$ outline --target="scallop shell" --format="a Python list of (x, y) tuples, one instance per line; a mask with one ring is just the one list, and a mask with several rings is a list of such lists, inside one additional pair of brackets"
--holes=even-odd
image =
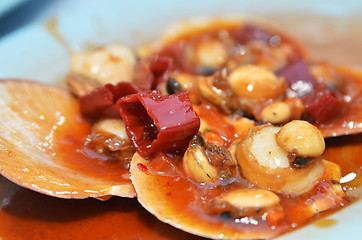
[(344, 101), (348, 106), (344, 111), (343, 115), (337, 123), (329, 124), (315, 124), (325, 138), (332, 137), (362, 133), (362, 71), (357, 69), (349, 68), (351, 67), (334, 66), (334, 69), (340, 74), (346, 78), (346, 80), (343, 84), (345, 89), (344, 90)]
[(280, 234), (280, 230), (264, 229), (266, 228), (261, 229), (256, 226), (249, 226), (241, 230), (231, 226), (226, 222), (215, 221), (215, 219), (201, 217), (204, 215), (197, 210), (188, 211), (189, 205), (181, 206), (177, 204), (173, 204), (171, 195), (176, 195), (181, 198), (184, 198), (183, 194), (188, 192), (186, 190), (179, 193), (175, 192), (180, 188), (173, 188), (174, 184), (179, 184), (177, 179), (172, 182), (164, 181), (164, 176), (157, 175), (153, 175), (147, 171), (148, 166), (148, 162), (136, 153), (132, 159), (131, 168), (131, 178), (138, 196), (138, 200), (144, 208), (157, 217), (158, 219), (175, 227), (190, 233), (204, 237), (215, 239), (259, 239), (270, 238)]
[(60, 156), (64, 159), (73, 157), (70, 151), (66, 153), (60, 152), (61, 146), (55, 146), (57, 133), (71, 134), (79, 128), (80, 124), (89, 124), (81, 119), (77, 102), (66, 90), (33, 82), (18, 80), (1, 80), (0, 85), (0, 173), (7, 178), (17, 184), (44, 194), (62, 198), (76, 198), (80, 199), (91, 197), (102, 199), (106, 199), (113, 195), (125, 197), (135, 197), (135, 191), (129, 179), (124, 181), (112, 181), (93, 174), (85, 173), (73, 168), (65, 162), (59, 160)]

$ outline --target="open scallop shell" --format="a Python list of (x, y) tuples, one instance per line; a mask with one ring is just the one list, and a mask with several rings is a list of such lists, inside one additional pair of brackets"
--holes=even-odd
[(346, 106), (343, 111), (344, 111), (343, 115), (339, 117), (339, 120), (335, 122), (323, 124), (315, 124), (321, 132), (324, 137), (332, 137), (355, 134), (362, 133), (362, 70), (353, 69), (348, 67), (334, 66), (334, 69), (346, 79), (343, 83), (344, 87), (344, 102)]
[(102, 199), (106, 199), (113, 195), (125, 197), (135, 197), (135, 192), (130, 180), (118, 181), (103, 178), (98, 175), (80, 171), (63, 160), (74, 157), (71, 151), (61, 152), (62, 144), (57, 145), (57, 137), (75, 134), (81, 126), (89, 124), (81, 119), (77, 102), (68, 92), (60, 88), (44, 85), (39, 83), (17, 80), (1, 80), (0, 85), (0, 173), (7, 178), (17, 184), (41, 193), (62, 198), (85, 198), (92, 197)]
[(203, 213), (193, 208), (188, 205), (174, 203), (173, 200), (183, 198), (190, 198), (187, 193), (189, 191), (185, 189), (182, 191), (176, 190), (181, 188), (183, 179), (175, 176), (172, 181), (164, 181), (165, 176), (151, 174), (148, 170), (149, 162), (142, 158), (136, 153), (132, 159), (131, 168), (131, 178), (138, 196), (138, 200), (142, 206), (154, 215), (160, 220), (184, 231), (197, 235), (214, 239), (259, 239), (270, 238), (280, 234), (280, 230), (273, 230), (269, 228), (258, 228), (258, 226), (250, 226), (242, 229), (234, 228), (226, 222), (217, 221), (203, 217)]

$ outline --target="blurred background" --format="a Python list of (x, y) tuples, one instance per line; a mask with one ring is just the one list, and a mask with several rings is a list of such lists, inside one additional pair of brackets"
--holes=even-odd
[[(0, 77), (29, 77), (40, 81), (53, 80), (62, 75), (68, 70), (69, 49), (74, 52), (83, 50), (87, 44), (101, 45), (116, 42), (121, 42), (134, 47), (154, 40), (173, 23), (183, 20), (203, 16), (211, 17), (228, 15), (261, 18), (283, 30), (288, 34), (301, 42), (306, 48), (313, 60), (327, 60), (333, 63), (347, 65), (362, 69), (362, 53), (360, 49), (362, 41), (362, 1), (356, 0), (306, 0), (300, 1), (278, 0), (201, 0), (193, 1), (175, 0), (171, 1), (167, 0), (48, 0), (0, 0), (0, 57)], [(52, 20), (54, 24), (53, 31), (49, 31), (49, 24)], [(55, 67), (54, 62), (62, 63)], [(64, 41), (69, 47), (64, 47)], [(60, 38), (64, 40), (62, 44)]]

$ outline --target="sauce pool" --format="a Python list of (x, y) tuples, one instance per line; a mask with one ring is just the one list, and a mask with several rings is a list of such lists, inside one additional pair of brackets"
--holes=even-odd
[(0, 181), (0, 238), (4, 240), (13, 239), (13, 240), (22, 239), (45, 239), (49, 240), (56, 239), (113, 239), (142, 240), (150, 239), (161, 240), (172, 239), (176, 240), (187, 239), (194, 240), (202, 238), (191, 235), (161, 222), (141, 207), (137, 200), (133, 199), (114, 197), (109, 200), (104, 202), (94, 199), (76, 200), (60, 199), (40, 194), (16, 185), (1, 176)]

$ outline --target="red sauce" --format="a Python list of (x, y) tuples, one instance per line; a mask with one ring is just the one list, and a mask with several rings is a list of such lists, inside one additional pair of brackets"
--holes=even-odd
[(84, 145), (88, 135), (91, 131), (91, 127), (89, 123), (84, 120), (79, 120), (74, 125), (71, 123), (61, 128), (54, 133), (54, 148), (52, 151), (56, 152), (57, 156), (57, 160), (60, 160), (69, 167), (86, 174), (94, 176), (98, 176), (103, 179), (113, 181), (125, 181), (129, 182), (129, 174), (128, 167), (123, 162), (106, 155), (100, 154)]
[[(175, 175), (167, 176), (161, 176), (158, 174), (149, 172), (155, 176), (162, 189), (160, 193), (160, 201), (166, 199), (168, 204), (172, 205), (172, 208), (175, 212), (184, 214), (191, 217), (196, 224), (208, 222), (210, 229), (222, 229), (223, 233), (256, 231), (265, 233), (272, 232), (272, 235), (278, 235), (299, 228), (324, 216), (331, 214), (342, 207), (351, 203), (356, 198), (348, 199), (348, 191), (346, 199), (330, 195), (327, 190), (330, 186), (329, 181), (323, 180), (316, 184), (313, 189), (304, 194), (297, 196), (291, 196), (278, 194), (281, 200), (282, 211), (283, 215), (280, 221), (276, 220), (276, 228), (272, 227), (269, 222), (257, 217), (258, 225), (228, 222), (226, 225), (225, 221), (216, 214), (207, 214), (202, 207), (204, 202), (222, 193), (225, 189), (229, 190), (234, 188), (247, 187), (240, 179), (237, 173), (234, 181), (226, 186), (221, 186), (213, 187), (196, 184), (185, 176), (185, 174), (179, 174), (175, 179)], [(362, 150), (362, 135), (355, 135), (357, 136), (340, 137), (327, 142), (327, 149), (324, 158), (337, 163), (343, 161), (340, 155), (346, 155), (352, 162), (341, 164), (343, 174), (357, 171), (362, 168), (362, 162), (358, 159)], [(333, 202), (333, 206), (326, 211), (314, 213), (310, 208), (314, 201), (321, 199)], [(160, 162), (160, 159), (156, 158), (151, 160), (150, 166), (154, 160)]]
[(1, 177), (0, 180), (0, 237), (5, 240), (42, 239), (121, 239), (137, 240), (140, 239), (157, 239), (155, 240), (178, 239), (202, 239), (179, 230), (161, 222), (141, 207), (136, 199), (131, 199), (115, 197), (105, 202), (93, 199), (79, 200), (68, 200), (55, 198), (40, 194), (27, 189), (22, 188)]
[[(0, 235), (4, 240), (11, 239), (123, 239), (174, 239), (202, 239), (179, 230), (161, 222), (141, 207), (136, 200), (116, 197), (104, 202), (95, 199), (77, 200), (68, 200), (49, 197), (15, 185), (4, 178), (0, 178)], [(325, 153), (325, 158), (341, 164), (343, 175), (352, 171), (362, 168), (362, 163), (359, 158), (362, 152), (362, 135), (331, 139), (327, 141), (327, 149)], [(169, 192), (169, 197), (181, 204), (194, 198), (191, 191), (189, 195), (176, 191)], [(292, 201), (285, 201), (293, 210), (293, 218), (297, 220), (298, 215), (303, 213), (302, 208), (294, 208), (297, 203)], [(170, 177), (171, 184), (176, 188), (183, 188), (188, 183), (184, 181), (174, 182)], [(342, 156), (348, 157), (351, 161), (343, 161)]]

